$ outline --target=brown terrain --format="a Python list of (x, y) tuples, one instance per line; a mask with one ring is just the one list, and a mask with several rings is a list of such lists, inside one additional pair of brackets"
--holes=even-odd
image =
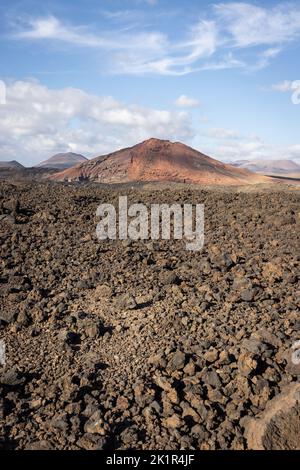
[(104, 183), (145, 182), (166, 181), (213, 185), (226, 185), (253, 184), (269, 181), (263, 176), (257, 175), (247, 170), (241, 169), (222, 163), (203, 154), (181, 143), (177, 143), (156, 139), (151, 139), (132, 147), (103, 156), (97, 157), (84, 163), (54, 175), (50, 178), (57, 181), (74, 181), (83, 180), (96, 181)]
[[(0, 448), (5, 449), (178, 449), (299, 449), (300, 369), (292, 360), (293, 347), (299, 339), (299, 228), (300, 220), (298, 187), (280, 185), (203, 188), (165, 183), (154, 184), (140, 188), (136, 185), (105, 185), (5, 179), (0, 182), (0, 231), (1, 249), (0, 302), (0, 338), (6, 346), (6, 362), (0, 365)], [(96, 237), (96, 209), (101, 202), (117, 205), (119, 195), (127, 195), (130, 203), (205, 203), (205, 244), (203, 250), (195, 253), (186, 251), (184, 241), (99, 241)], [(125, 151), (127, 163), (133, 154), (135, 177), (144, 171), (135, 148)], [(200, 158), (202, 162), (229, 178), (230, 167), (219, 166), (207, 157)], [(97, 177), (99, 160), (91, 163)], [(165, 168), (166, 158), (154, 157)], [(143, 145), (153, 149), (154, 142)], [(195, 153), (194, 166), (199, 157)]]

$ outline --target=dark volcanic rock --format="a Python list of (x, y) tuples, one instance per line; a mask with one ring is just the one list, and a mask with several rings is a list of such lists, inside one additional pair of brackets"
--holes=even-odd
[[(1, 181), (0, 186), (0, 353), (5, 348), (6, 363), (0, 358), (0, 447), (6, 449), (68, 450), (135, 449), (185, 450), (244, 449), (252, 447), (247, 420), (254, 420), (256, 431), (281, 391), (298, 381), (297, 346), (299, 339), (299, 314), (297, 300), (299, 264), (299, 191), (281, 187), (207, 190), (191, 188), (188, 184), (181, 187), (158, 187), (114, 186)], [(188, 252), (182, 240), (132, 241), (98, 241), (95, 234), (97, 206), (101, 203), (117, 204), (120, 194), (127, 194), (129, 203), (198, 203), (205, 203), (205, 246), (201, 252)], [(298, 444), (289, 434), (296, 433), (299, 420), (298, 402), (294, 396), (292, 408), (275, 417), (264, 430), (262, 444), (266, 448), (295, 448)], [(277, 410), (284, 405), (280, 398)]]

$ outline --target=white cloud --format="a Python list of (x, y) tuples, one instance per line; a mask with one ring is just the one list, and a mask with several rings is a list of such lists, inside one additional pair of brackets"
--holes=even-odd
[(229, 37), (233, 45), (240, 48), (263, 45), (277, 45), (294, 40), (300, 36), (300, 6), (292, 3), (282, 3), (274, 7), (266, 8), (247, 3), (242, 3), (234, 2), (216, 5), (214, 7), (217, 17), (225, 32)]
[(200, 106), (200, 102), (199, 100), (188, 96), (183, 94), (175, 101), (176, 106), (186, 108), (195, 108)]
[(172, 44), (166, 36), (164, 38), (164, 45), (160, 51), (156, 50), (140, 52), (136, 50), (133, 51), (129, 50), (112, 57), (112, 69), (115, 73), (138, 74), (145, 74), (150, 73), (164, 75), (179, 76), (188, 74), (197, 70), (196, 65), (200, 60), (210, 57), (215, 53), (217, 45), (217, 33), (214, 22), (206, 21), (200, 21), (197, 25), (191, 28), (186, 38), (180, 42)]
[(283, 50), (279, 47), (272, 47), (274, 48), (269, 48), (258, 53), (256, 62), (253, 64), (248, 66), (249, 71), (255, 71), (263, 69), (267, 67), (275, 57), (277, 57), (282, 51)]
[(225, 139), (235, 139), (239, 138), (239, 133), (233, 130), (222, 128), (213, 128), (208, 130), (208, 135), (216, 139), (224, 140)]
[(211, 61), (203, 64), (198, 70), (203, 70), (201, 71), (208, 70), (223, 70), (237, 68), (246, 68), (247, 64), (243, 61), (236, 59), (231, 52), (222, 57), (217, 61)]
[(164, 35), (160, 33), (152, 32), (128, 33), (120, 32), (116, 35), (109, 31), (101, 34), (93, 33), (89, 32), (88, 28), (84, 26), (72, 26), (64, 24), (54, 16), (50, 16), (45, 18), (30, 19), (27, 29), (15, 33), (14, 37), (17, 39), (40, 40), (49, 40), (65, 42), (76, 46), (89, 47), (99, 49), (124, 51), (123, 50), (134, 51), (142, 49), (144, 51), (162, 51), (166, 44), (166, 39)]
[(253, 141), (241, 140), (239, 141), (231, 141), (223, 142), (217, 149), (217, 154), (220, 159), (228, 161), (233, 161), (242, 159), (251, 160), (260, 159), (264, 159), (269, 157), (267, 148), (265, 144), (258, 141)]
[(84, 26), (73, 26), (64, 24), (54, 16), (45, 18), (31, 19), (28, 24), (22, 25), (22, 29), (12, 35), (16, 39), (60, 41), (75, 46), (94, 48), (109, 52), (107, 60), (110, 64), (110, 70), (116, 73), (125, 73), (134, 74), (155, 73), (169, 75), (183, 75), (193, 71), (193, 64), (202, 58), (209, 57), (215, 52), (217, 39), (214, 22), (201, 21), (191, 28), (185, 39), (177, 43), (172, 44), (166, 35), (160, 32), (132, 31), (123, 32), (109, 31), (98, 34), (89, 32), (88, 28)]
[(158, 2), (158, 0), (140, 0), (143, 1), (148, 4), (152, 6), (157, 4)]
[(286, 92), (291, 92), (297, 89), (297, 86), (296, 81), (284, 80), (285, 81), (272, 85), (271, 88), (272, 90), (285, 93)]
[[(95, 96), (76, 88), (50, 89), (35, 81), (17, 81), (7, 84), (7, 96), (6, 105), (0, 106), (0, 160), (9, 160), (16, 159), (28, 165), (37, 163), (55, 153), (66, 151), (72, 151), (89, 156), (101, 155), (136, 143), (151, 137), (155, 137), (187, 142), (197, 141), (196, 148), (218, 159), (230, 161), (241, 159), (249, 159), (280, 158), (300, 160), (300, 144), (286, 146), (274, 146), (266, 143), (257, 136), (243, 136), (231, 129), (214, 128), (196, 138), (188, 114), (184, 111), (169, 111), (124, 104), (108, 96)], [(210, 140), (208, 146), (203, 137)]]
[(95, 156), (133, 144), (151, 137), (165, 138), (177, 140), (187, 140), (193, 136), (191, 125), (187, 113), (182, 111), (170, 111), (123, 104), (110, 97), (102, 97), (89, 94), (79, 89), (71, 88), (52, 90), (35, 81), (17, 81), (7, 85), (7, 100), (6, 105), (0, 107), (0, 160), (16, 159), (28, 165), (36, 163), (59, 151), (73, 151), (89, 156)]
[[(114, 29), (110, 23), (110, 29), (105, 31), (85, 26), (76, 26), (64, 23), (54, 16), (43, 18), (34, 18), (20, 25), (14, 35), (15, 39), (59, 41), (73, 46), (90, 48), (102, 51), (104, 60), (103, 65), (109, 72), (132, 74), (154, 74), (180, 76), (203, 70), (219, 70), (229, 68), (247, 68), (257, 70), (265, 67), (291, 42), (300, 38), (300, 6), (292, 3), (286, 3), (273, 7), (265, 7), (239, 2), (217, 4), (207, 10), (205, 17), (199, 17), (193, 25), (178, 31), (178, 39), (174, 40), (165, 32), (151, 31), (145, 17), (136, 24), (132, 23), (130, 16), (126, 11), (128, 26), (120, 30)], [(140, 0), (140, 3), (156, 3), (151, 0)], [(253, 55), (245, 55), (250, 48)], [(116, 13), (120, 18), (120, 12)]]
[(287, 158), (292, 159), (296, 161), (300, 164), (300, 144), (295, 144), (297, 145), (292, 145), (288, 146), (285, 152), (283, 153), (286, 159)]
[[(226, 162), (232, 162), (242, 160), (277, 160), (279, 159), (300, 161), (300, 144), (288, 145), (274, 145), (265, 141), (259, 136), (255, 134), (249, 135), (244, 135), (233, 129), (219, 128), (211, 128), (199, 135), (195, 138), (196, 146), (200, 143), (203, 147), (199, 149), (207, 154), (212, 156), (217, 159)], [(204, 140), (205, 137), (209, 139)]]
[(227, 162), (232, 162), (242, 160), (271, 160), (269, 159), (278, 160), (292, 160), (300, 162), (300, 145), (274, 145), (267, 142), (256, 136), (240, 136), (237, 138), (224, 137), (224, 139), (220, 138), (220, 142), (216, 144), (212, 143), (205, 149), (206, 153), (213, 155), (217, 159)]
[(279, 47), (273, 47), (275, 48), (270, 48), (264, 51), (263, 50), (262, 57), (267, 58), (273, 58), (277, 56), (283, 50)]

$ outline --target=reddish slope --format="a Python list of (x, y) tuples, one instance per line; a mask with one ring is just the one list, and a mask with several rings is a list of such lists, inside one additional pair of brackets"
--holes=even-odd
[(264, 177), (256, 175), (246, 170), (236, 168), (230, 165), (224, 164), (205, 155), (181, 143), (173, 143), (156, 139), (151, 139), (133, 147), (121, 150), (108, 155), (98, 157), (52, 176), (52, 179), (74, 181), (82, 178), (105, 183), (115, 183), (141, 181), (143, 182), (166, 181), (207, 184), (248, 184), (266, 181)]

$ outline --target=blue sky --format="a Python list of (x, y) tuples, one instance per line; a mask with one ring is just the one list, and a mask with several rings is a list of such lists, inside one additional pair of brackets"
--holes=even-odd
[(199, 0), (67, 0), (38, 1), (34, 0), (2, 0), (0, 4), (0, 25), (1, 47), (0, 78), (6, 85), (6, 104), (0, 105), (0, 160), (16, 159), (30, 165), (61, 151), (74, 151), (92, 157), (153, 137), (182, 141), (220, 160), (229, 161), (244, 159), (293, 159), (300, 162), (300, 106), (291, 98), (297, 96), (300, 77), (300, 2), (257, 1), (253, 2), (210, 2)]

